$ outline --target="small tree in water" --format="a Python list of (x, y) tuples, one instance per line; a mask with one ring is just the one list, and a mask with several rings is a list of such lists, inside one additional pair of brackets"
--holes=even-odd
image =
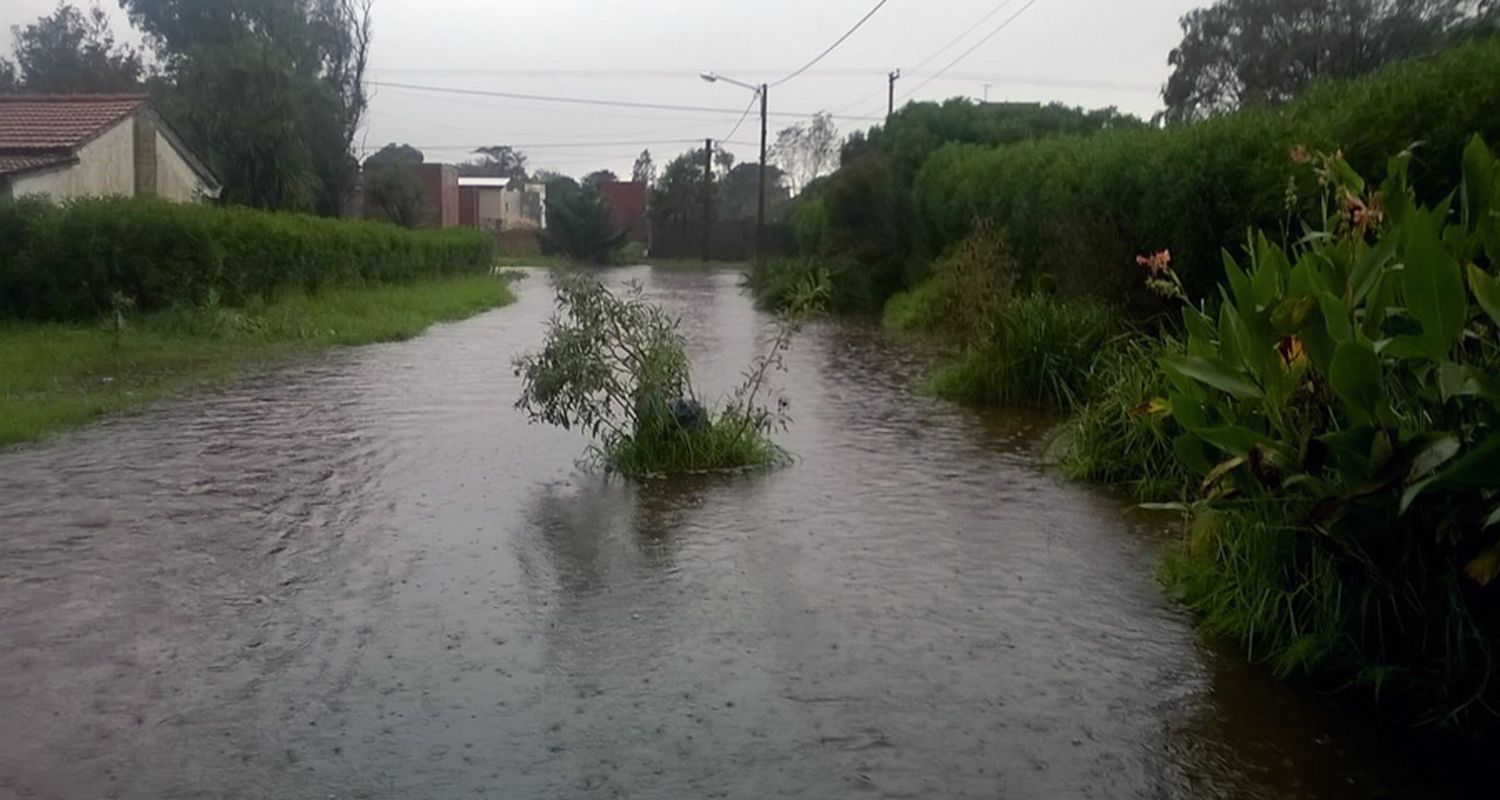
[(633, 477), (770, 468), (787, 462), (789, 455), (769, 437), (789, 424), (784, 399), (767, 405), (768, 375), (785, 367), (782, 358), (798, 325), (786, 316), (768, 352), (756, 358), (744, 374), (744, 381), (719, 408), (704, 408), (693, 389), (685, 341), (677, 319), (643, 298), (640, 286), (632, 283), (623, 293), (613, 293), (590, 275), (572, 274), (559, 277), (557, 291), (558, 314), (550, 321), (543, 349), (516, 359), (516, 374), (523, 379), (523, 392), (517, 404), (535, 422), (585, 430), (596, 440), (589, 453), (596, 467)]

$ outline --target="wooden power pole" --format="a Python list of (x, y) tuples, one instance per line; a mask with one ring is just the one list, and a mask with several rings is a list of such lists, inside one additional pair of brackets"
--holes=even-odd
[(894, 103), (895, 101), (894, 92), (896, 81), (900, 79), (902, 72), (898, 69), (888, 73), (888, 110), (887, 121), (894, 113)]
[(712, 139), (706, 139), (704, 151), (703, 212), (702, 247), (702, 259), (705, 263), (711, 261), (712, 186), (714, 146)]

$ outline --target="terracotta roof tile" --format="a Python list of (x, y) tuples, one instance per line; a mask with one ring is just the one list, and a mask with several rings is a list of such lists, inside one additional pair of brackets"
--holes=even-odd
[(0, 176), (15, 174), (49, 167), (70, 164), (76, 159), (72, 156), (67, 154), (48, 154), (42, 153), (33, 155), (12, 155), (0, 154)]
[(143, 95), (0, 95), (0, 153), (16, 154), (39, 151), (69, 151), (79, 147), (125, 117), (135, 112), (148, 99)]

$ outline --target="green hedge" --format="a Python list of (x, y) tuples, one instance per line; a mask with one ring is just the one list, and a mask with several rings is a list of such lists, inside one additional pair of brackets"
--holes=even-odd
[(172, 204), (155, 200), (104, 198), (73, 201), (61, 206), (33, 200), (0, 203), (0, 318), (69, 320), (92, 318), (110, 310), (117, 292), (143, 311), (203, 303), (213, 298), (226, 305), (241, 305), (254, 299), (268, 299), (285, 290), (315, 292), (323, 286), (389, 284), (487, 269), (494, 263), (492, 238), (471, 230), (412, 231), (377, 222), (340, 220), (242, 209)]
[(1411, 175), (1432, 197), (1455, 190), (1457, 158), (1471, 134), (1500, 139), (1500, 40), (1465, 45), (1428, 60), (1399, 65), (1367, 80), (1320, 87), (1285, 109), (1247, 111), (1193, 125), (1170, 129), (1109, 131), (1092, 136), (1044, 139), (995, 148), (951, 145), (935, 153), (917, 175), (912, 195), (913, 259), (927, 260), (962, 240), (977, 217), (994, 220), (1012, 247), (1024, 278), (1051, 284), (1068, 293), (1099, 294), (1146, 303), (1134, 255), (1170, 248), (1192, 295), (1205, 298), (1222, 276), (1221, 249), (1244, 241), (1248, 227), (1284, 231), (1295, 215), (1310, 213), (1320, 201), (1316, 184), (1293, 184), (1292, 147), (1343, 151), (1356, 169), (1379, 177), (1388, 155), (1420, 142)]

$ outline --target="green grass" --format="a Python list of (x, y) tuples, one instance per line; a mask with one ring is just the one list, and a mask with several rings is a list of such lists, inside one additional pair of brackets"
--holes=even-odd
[(37, 440), (53, 432), (138, 407), (164, 396), (216, 386), (243, 372), (322, 347), (401, 340), (415, 336), (435, 322), (457, 320), (510, 302), (514, 297), (505, 283), (490, 277), (468, 277), (362, 289), (344, 288), (324, 291), (315, 296), (290, 295), (267, 305), (243, 309), (201, 308), (168, 311), (129, 319), (117, 342), (112, 328), (104, 324), (0, 324), (0, 445)]
[(674, 475), (726, 472), (749, 472), (770, 469), (788, 462), (790, 455), (761, 431), (731, 413), (723, 413), (708, 425), (698, 430), (687, 430), (677, 427), (666, 429), (655, 435), (623, 437), (605, 445), (601, 450), (602, 463), (608, 470), (633, 478), (650, 478)]
[(1060, 431), (1052, 449), (1061, 468), (1070, 479), (1127, 487), (1138, 500), (1149, 501), (1177, 500), (1196, 483), (1173, 451), (1173, 437), (1179, 432), (1173, 422), (1143, 409), (1143, 405), (1168, 395), (1167, 381), (1156, 360), (1165, 353), (1182, 351), (1179, 342), (1142, 335), (1123, 338), (1098, 354), (1089, 377), (1091, 399), (1076, 408)]
[(1089, 399), (1089, 380), (1097, 357), (1120, 328), (1118, 317), (1110, 308), (1093, 301), (1033, 294), (1018, 296), (1004, 306), (994, 341), (969, 347), (957, 359), (936, 371), (928, 384), (932, 392), (946, 399), (979, 404), (1026, 405), (1070, 409)]

